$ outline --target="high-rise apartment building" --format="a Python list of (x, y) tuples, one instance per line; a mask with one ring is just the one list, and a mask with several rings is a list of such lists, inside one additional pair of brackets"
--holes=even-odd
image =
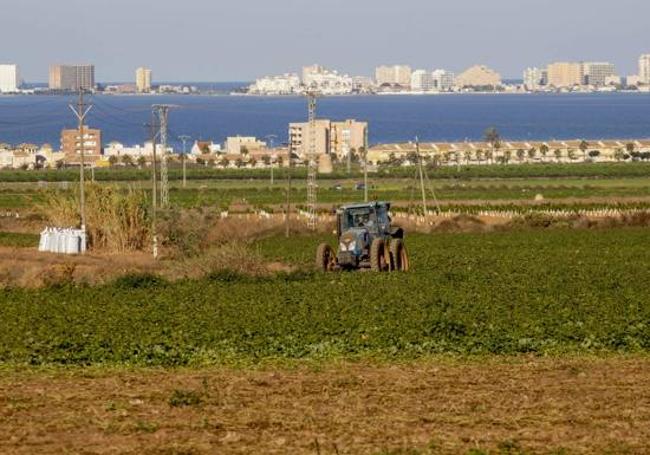
[(548, 85), (558, 88), (571, 87), (584, 84), (584, 68), (582, 63), (576, 62), (554, 62), (556, 63), (549, 64), (547, 69), (548, 75)]
[(17, 65), (13, 64), (0, 64), (0, 93), (13, 93), (17, 92), (21, 84), (19, 71)]
[(639, 61), (639, 83), (644, 84), (650, 84), (650, 54), (645, 54), (640, 56)]
[(49, 73), (49, 88), (52, 90), (74, 91), (81, 90), (92, 90), (95, 86), (95, 70), (94, 65), (51, 65)]
[(411, 76), (410, 86), (412, 91), (420, 92), (424, 92), (433, 90), (433, 81), (432, 74), (425, 70), (420, 69), (413, 72)]
[[(81, 142), (78, 129), (67, 129), (62, 131), (61, 136), (61, 151), (68, 155), (77, 155), (81, 153)], [(85, 155), (101, 155), (101, 130), (84, 127), (84, 135), (83, 146)]]
[(584, 83), (588, 85), (599, 86), (603, 86), (607, 85), (608, 78), (616, 76), (616, 70), (613, 64), (606, 62), (582, 62), (582, 72), (584, 79)]
[(152, 69), (141, 67), (136, 70), (136, 88), (139, 93), (147, 93), (151, 91), (152, 85)]
[[(360, 122), (353, 120), (347, 120), (338, 122), (325, 119), (316, 120), (315, 139), (316, 152), (318, 155), (325, 154), (334, 154), (340, 158), (346, 157), (353, 149), (357, 151), (362, 147), (367, 147), (366, 141), (368, 124), (365, 122)], [(308, 123), (292, 123), (289, 125), (290, 151), (304, 158), (308, 152), (307, 147), (310, 142), (310, 129)]]
[(529, 67), (524, 70), (523, 77), (524, 85), (527, 90), (532, 91), (538, 90), (544, 83), (544, 72), (542, 69), (535, 67)]
[(398, 85), (404, 87), (410, 87), (412, 71), (410, 67), (406, 65), (396, 65), (392, 66), (381, 66), (375, 69), (375, 79), (378, 86), (387, 85)]
[(501, 85), (501, 77), (499, 73), (483, 65), (475, 65), (465, 71), (456, 78), (456, 85), (459, 87), (496, 87)]
[(455, 73), (441, 69), (437, 69), (431, 73), (432, 79), (433, 89), (439, 91), (451, 91), (455, 84)]

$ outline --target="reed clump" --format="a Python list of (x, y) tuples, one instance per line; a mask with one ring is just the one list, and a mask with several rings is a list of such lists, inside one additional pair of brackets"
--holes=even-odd
[[(94, 250), (109, 252), (141, 251), (146, 249), (150, 245), (151, 231), (150, 225), (149, 206), (145, 192), (131, 187), (122, 189), (112, 186), (90, 183), (85, 186), (86, 226), (89, 246)], [(79, 192), (72, 193), (64, 192), (51, 192), (40, 209), (50, 223), (59, 227), (79, 226)]]

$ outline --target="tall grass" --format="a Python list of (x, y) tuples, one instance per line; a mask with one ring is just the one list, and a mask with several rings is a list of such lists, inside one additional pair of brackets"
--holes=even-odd
[[(150, 220), (146, 192), (130, 188), (125, 191), (113, 186), (100, 185), (91, 183), (86, 185), (85, 189), (86, 211), (86, 220), (89, 246), (96, 250), (116, 252), (143, 250), (150, 244)], [(79, 226), (80, 214), (79, 192), (72, 193), (50, 192), (40, 208), (50, 223), (60, 227), (68, 227)]]

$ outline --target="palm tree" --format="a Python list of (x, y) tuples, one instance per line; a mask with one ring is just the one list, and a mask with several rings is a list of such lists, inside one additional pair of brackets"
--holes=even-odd
[(492, 127), (485, 130), (484, 136), (485, 142), (489, 143), (492, 149), (491, 158), (493, 161), (495, 153), (495, 150), (499, 149), (501, 145), (501, 138), (499, 133), (497, 129)]
[(581, 151), (583, 155), (583, 161), (586, 161), (587, 153), (588, 147), (589, 149), (589, 144), (587, 141), (583, 140), (582, 140), (579, 146), (579, 148)]
[(562, 154), (561, 150), (560, 149), (556, 149), (554, 152), (555, 157), (557, 162), (561, 162), (560, 161)]
[(472, 157), (472, 153), (471, 150), (466, 150), (464, 153), (465, 160), (467, 165), (469, 165), (469, 163)]
[(547, 144), (542, 144), (540, 147), (540, 152), (543, 158), (542, 162), (543, 161), (545, 161), (545, 159), (549, 150), (549, 148)]
[(146, 164), (146, 158), (143, 156), (139, 156), (137, 160), (137, 163), (140, 168), (144, 167)]
[(572, 161), (575, 160), (576, 156), (575, 155), (575, 151), (572, 149), (568, 149), (567, 154), (568, 158)]
[(482, 149), (478, 149), (475, 153), (477, 161), (478, 161), (479, 165), (481, 164), (484, 156), (484, 153)]
[(615, 157), (616, 161), (620, 161), (624, 159), (624, 156), (625, 154), (622, 148), (617, 148), (614, 153), (614, 159)]
[(534, 160), (536, 156), (536, 151), (535, 147), (533, 147), (529, 149), (527, 153), (528, 155), (529, 161), (532, 160)]
[(121, 160), (123, 164), (129, 166), (133, 164), (133, 161), (131, 156), (129, 155), (123, 155)]
[(632, 142), (628, 142), (630, 143), (627, 143), (625, 147), (626, 147), (626, 151), (630, 154), (632, 154), (635, 150), (636, 145)]
[(517, 158), (520, 163), (524, 160), (525, 155), (525, 151), (522, 149), (518, 149), (516, 153)]
[(512, 152), (511, 150), (507, 150), (504, 152), (503, 161), (506, 165), (507, 164), (510, 162), (512, 156)]
[(112, 166), (116, 165), (118, 161), (118, 157), (115, 155), (111, 155), (108, 160), (109, 164)]

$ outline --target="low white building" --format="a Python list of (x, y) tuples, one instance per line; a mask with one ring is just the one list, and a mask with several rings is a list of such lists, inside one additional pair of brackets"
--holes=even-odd
[(336, 70), (331, 70), (319, 65), (314, 65), (303, 68), (303, 78), (302, 83), (305, 89), (311, 90), (315, 90), (324, 95), (336, 95), (352, 93), (354, 86), (353, 78), (346, 74), (339, 74)]
[(257, 151), (262, 149), (266, 149), (267, 145), (265, 142), (260, 141), (254, 137), (235, 136), (233, 137), (228, 137), (226, 141), (226, 145), (225, 150), (228, 155), (236, 155), (240, 154), (245, 151), (249, 152), (253, 151)]
[[(118, 157), (129, 156), (136, 159), (140, 157), (148, 158), (153, 156), (153, 145), (151, 141), (144, 143), (144, 146), (138, 145), (129, 147), (119, 142), (112, 142), (105, 147), (104, 148), (104, 156), (109, 157), (114, 156)], [(162, 152), (162, 148), (160, 144), (156, 144), (156, 154), (158, 155)], [(173, 147), (167, 146), (167, 154), (173, 154), (174, 152)]]

